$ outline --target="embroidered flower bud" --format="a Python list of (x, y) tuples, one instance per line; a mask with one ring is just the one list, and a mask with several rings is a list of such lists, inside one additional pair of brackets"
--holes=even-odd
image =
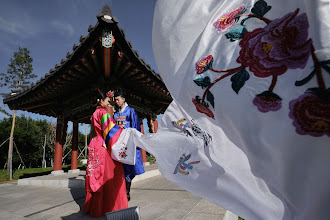
[(209, 117), (213, 118), (214, 119), (215, 119), (214, 116), (213, 112), (209, 109), (201, 104), (194, 98), (192, 98), (192, 102), (193, 102), (195, 106), (197, 111), (201, 113), (203, 113)]
[(270, 91), (266, 91), (262, 93), (257, 95), (254, 99), (253, 102), (254, 105), (258, 107), (258, 110), (265, 113), (271, 111), (275, 111), (279, 110), (282, 106), (282, 102), (281, 104), (282, 99), (276, 94)]

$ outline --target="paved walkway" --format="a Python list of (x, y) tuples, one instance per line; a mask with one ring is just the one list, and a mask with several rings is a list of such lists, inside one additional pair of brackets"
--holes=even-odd
[[(83, 188), (74, 188), (49, 186), (19, 185), (15, 183), (0, 184), (0, 219), (6, 220), (17, 219), (48, 219), (52, 220), (63, 219), (79, 219), (83, 220), (92, 219), (104, 219), (103, 217), (99, 218), (93, 218), (81, 212), (84, 202), (85, 197)], [(178, 219), (193, 220), (222, 220), (226, 211), (222, 208), (195, 195), (182, 189), (170, 182), (160, 175), (159, 175), (132, 183), (130, 207), (135, 206), (140, 206), (141, 220), (161, 220), (165, 219), (174, 220)]]

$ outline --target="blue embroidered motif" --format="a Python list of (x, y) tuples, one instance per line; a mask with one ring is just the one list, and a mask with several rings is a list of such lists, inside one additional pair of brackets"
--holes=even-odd
[(201, 162), (199, 161), (195, 161), (188, 163), (184, 163), (189, 160), (191, 156), (191, 154), (187, 155), (187, 157), (184, 153), (180, 158), (174, 172), (174, 174), (178, 173), (178, 172), (184, 175), (189, 175), (189, 171), (186, 171), (186, 169), (192, 170), (193, 168), (192, 164), (197, 164)]

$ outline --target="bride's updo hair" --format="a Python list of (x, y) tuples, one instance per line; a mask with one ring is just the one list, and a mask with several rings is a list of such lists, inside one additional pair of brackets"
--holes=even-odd
[(102, 93), (99, 88), (98, 91), (99, 92), (97, 97), (97, 101), (96, 105), (100, 105), (100, 101), (103, 100), (104, 100), (108, 97), (110, 98), (109, 103), (111, 104), (109, 105), (114, 105), (114, 92), (112, 91), (111, 90), (105, 93)]

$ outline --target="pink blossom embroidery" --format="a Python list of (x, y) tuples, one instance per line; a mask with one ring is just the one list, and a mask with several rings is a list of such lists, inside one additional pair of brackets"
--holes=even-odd
[(213, 58), (213, 57), (214, 56), (210, 55), (206, 57), (204, 57), (198, 61), (196, 62), (195, 67), (197, 71), (197, 74), (199, 74), (203, 73), (208, 70), (212, 68)]
[(223, 14), (217, 21), (213, 23), (214, 28), (220, 32), (223, 32), (227, 30), (235, 21), (236, 17), (240, 14), (245, 11), (244, 5), (242, 5), (233, 11)]
[(126, 152), (127, 150), (127, 146), (125, 146), (126, 144), (124, 142), (121, 144), (125, 145), (121, 148), (121, 150), (118, 155), (119, 155), (120, 158), (124, 158), (124, 160), (127, 156)]

